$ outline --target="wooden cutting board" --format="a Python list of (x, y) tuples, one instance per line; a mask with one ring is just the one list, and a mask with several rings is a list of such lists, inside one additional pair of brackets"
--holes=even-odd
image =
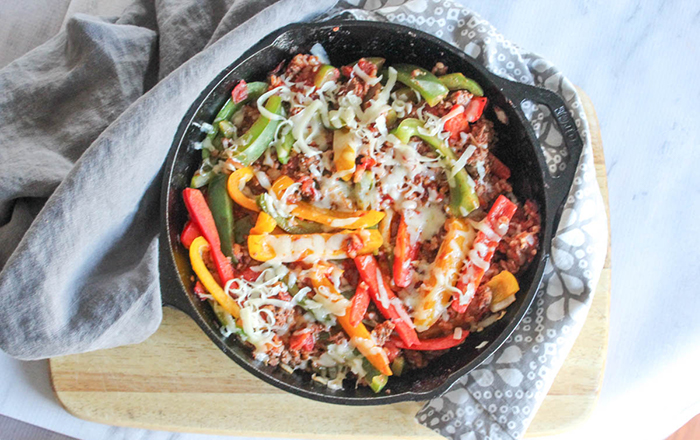
[[(247, 373), (216, 348), (193, 321), (181, 312), (166, 308), (163, 312), (163, 322), (157, 332), (142, 344), (50, 359), (52, 383), (58, 399), (69, 412), (80, 418), (106, 424), (161, 430), (249, 436), (338, 439), (343, 438), (397, 438), (410, 439), (443, 438), (414, 421), (414, 415), (424, 403), (409, 402), (373, 407), (352, 407), (320, 403), (281, 391)], [(598, 397), (605, 363), (608, 335), (610, 288), (610, 250), (588, 317), (580, 335), (530, 427), (526, 436), (541, 436), (565, 431), (586, 420)], [(597, 118), (590, 100), (581, 92), (591, 128), (597, 176), (607, 207), (607, 187), (604, 158)]]

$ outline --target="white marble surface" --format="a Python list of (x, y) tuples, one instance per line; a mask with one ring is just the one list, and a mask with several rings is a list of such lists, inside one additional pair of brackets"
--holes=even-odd
[[(696, 171), (700, 157), (700, 126), (697, 122), (700, 97), (700, 4), (697, 0), (608, 2), (602, 0), (493, 2), (486, 0), (473, 0), (463, 3), (482, 14), (510, 39), (547, 57), (589, 94), (597, 109), (601, 125), (609, 178), (612, 234), (613, 268), (610, 350), (601, 398), (590, 420), (577, 430), (555, 438), (560, 439), (621, 438), (662, 439), (700, 411), (700, 289), (696, 277), (700, 276), (700, 172)], [(76, 419), (65, 412), (52, 395), (46, 362), (21, 363), (0, 354), (0, 413), (81, 439), (210, 440), (224, 437), (167, 433), (110, 427)], [(99, 1), (83, 0), (63, 11), (98, 10)], [(15, 20), (23, 20), (26, 13), (41, 14), (40, 1), (31, 1), (37, 10), (16, 14)], [(8, 0), (0, 0), (0, 13), (12, 9)]]

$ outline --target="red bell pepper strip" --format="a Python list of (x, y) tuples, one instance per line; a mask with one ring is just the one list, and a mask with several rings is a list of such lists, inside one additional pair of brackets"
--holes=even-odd
[(299, 350), (309, 352), (313, 350), (315, 343), (314, 336), (312, 332), (305, 330), (301, 330), (296, 332), (291, 336), (289, 344), (289, 348), (292, 350)]
[(401, 302), (390, 288), (389, 284), (381, 273), (373, 255), (362, 255), (354, 258), (354, 260), (361, 278), (368, 286), (370, 295), (372, 300), (382, 315), (387, 319), (391, 320), (395, 325), (395, 329), (405, 346), (411, 346), (418, 342), (417, 334), (411, 321)]
[(480, 284), (485, 271), (489, 268), (490, 262), (501, 239), (507, 230), (511, 219), (518, 207), (501, 194), (495, 202), (484, 220), (476, 237), (472, 248), (459, 276), (456, 287), (461, 293), (454, 296), (452, 304), (452, 308), (459, 313), (463, 313), (467, 308)]
[(427, 351), (445, 350), (456, 346), (462, 343), (469, 334), (469, 331), (463, 330), (461, 336), (457, 338), (452, 334), (442, 337), (424, 340), (419, 340), (419, 342), (409, 347), (405, 345), (403, 341), (397, 338), (392, 338), (392, 342), (396, 345), (397, 348), (404, 349)]
[(369, 290), (368, 285), (364, 282), (360, 282), (353, 297), (352, 296), (351, 304), (349, 308), (349, 321), (352, 326), (357, 326), (362, 320), (366, 312), (370, 302)]
[(248, 89), (247, 84), (245, 80), (241, 80), (233, 89), (231, 94), (233, 103), (237, 104), (247, 99), (248, 97)]
[(202, 233), (194, 222), (190, 220), (185, 225), (181, 234), (180, 238), (181, 242), (186, 249), (190, 249), (189, 248), (191, 244), (194, 239), (202, 235)]
[[(396, 238), (394, 253), (393, 275), (395, 285), (402, 288), (409, 286), (412, 278), (412, 268), (411, 263), (416, 258), (418, 251), (418, 237), (412, 237), (408, 230), (406, 221), (406, 217), (414, 214), (409, 211), (405, 211), (401, 217)], [(421, 234), (419, 229), (415, 235)]]
[(208, 294), (205, 288), (202, 283), (198, 280), (197, 280), (194, 287), (194, 292), (199, 298), (203, 300), (204, 299), (204, 295)]
[(450, 140), (454, 141), (457, 140), (462, 132), (469, 133), (470, 129), (469, 121), (467, 115), (466, 111), (463, 111), (449, 119), (444, 123), (444, 130), (450, 132)]
[(472, 123), (477, 121), (481, 117), (485, 107), (487, 103), (487, 97), (475, 97), (467, 104), (465, 112), (468, 122)]
[(186, 207), (194, 224), (198, 227), (205, 240), (209, 243), (211, 255), (222, 285), (224, 285), (230, 280), (234, 278), (234, 271), (231, 263), (221, 250), (220, 240), (214, 219), (206, 201), (201, 191), (197, 189), (187, 188), (183, 192), (183, 196)]

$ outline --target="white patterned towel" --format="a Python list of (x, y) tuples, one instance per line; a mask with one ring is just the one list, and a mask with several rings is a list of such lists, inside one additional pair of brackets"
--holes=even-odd
[[(450, 0), (435, 0), (391, 1), (368, 0), (344, 2), (357, 19), (385, 20), (414, 27), (434, 35), (462, 49), (497, 75), (516, 81), (549, 89), (559, 94), (564, 100), (575, 121), (585, 145), (576, 175), (551, 250), (552, 257), (545, 269), (544, 278), (533, 305), (505, 344), (479, 367), (460, 380), (444, 395), (429, 402), (416, 416), (420, 423), (449, 438), (457, 440), (517, 439), (522, 437), (550, 387), (584, 322), (604, 263), (607, 247), (607, 221), (601, 194), (596, 179), (588, 123), (579, 98), (572, 84), (553, 66), (541, 57), (525, 51), (506, 39), (491, 25), (475, 13)], [(523, 106), (543, 147), (550, 173), (557, 174), (565, 167), (567, 153), (562, 137), (546, 107), (531, 104)]]

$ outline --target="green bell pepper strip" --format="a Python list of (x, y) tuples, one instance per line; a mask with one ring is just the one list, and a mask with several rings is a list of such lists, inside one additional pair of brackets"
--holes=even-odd
[(430, 106), (434, 106), (441, 102), (449, 93), (449, 89), (434, 75), (428, 71), (418, 66), (407, 64), (399, 64), (393, 66), (397, 72), (397, 80), (407, 86), (419, 92), (421, 95)]
[(325, 232), (326, 228), (322, 225), (318, 223), (296, 219), (292, 217), (283, 217), (276, 211), (273, 205), (270, 194), (264, 193), (257, 197), (256, 202), (260, 209), (274, 219), (278, 226), (285, 231), (291, 234), (309, 234)]
[(275, 145), (278, 161), (283, 165), (288, 163), (290, 157), (290, 153), (293, 146), (295, 140), (290, 129), (290, 131), (285, 134), (283, 140)]
[[(277, 127), (280, 121), (278, 120), (271, 120), (264, 116), (260, 116), (247, 132), (240, 137), (237, 141), (239, 145), (234, 152), (233, 158), (245, 166), (250, 165), (262, 156), (272, 141)], [(283, 108), (281, 98), (276, 95), (272, 95), (267, 101), (264, 108), (273, 113), (279, 115), (283, 114)]]
[(218, 231), (221, 243), (221, 250), (227, 257), (231, 257), (234, 263), (237, 263), (237, 259), (233, 255), (233, 232), (234, 228), (233, 203), (228, 194), (227, 187), (228, 174), (218, 174), (210, 180), (208, 188), (208, 203)]
[[(453, 215), (464, 217), (479, 207), (479, 201), (474, 189), (474, 182), (465, 170), (461, 169), (454, 177), (448, 179), (450, 190), (450, 209)], [(396, 129), (391, 131), (402, 143), (408, 143), (411, 137), (416, 136), (423, 140), (439, 154), (448, 165), (448, 173), (457, 161), (457, 157), (450, 147), (437, 137), (421, 134), (418, 129), (423, 127), (423, 123), (419, 119), (409, 118), (402, 121)]]
[[(210, 180), (214, 173), (212, 171), (208, 171), (203, 174), (199, 174), (198, 172), (194, 174), (191, 180), (190, 187), (193, 188), (200, 188), (206, 185)], [(208, 149), (207, 152), (208, 154)]]
[(466, 90), (476, 96), (483, 96), (484, 92), (480, 85), (475, 81), (469, 78), (467, 78), (461, 73), (457, 72), (438, 77), (438, 80), (450, 90)]
[(248, 94), (247, 98), (235, 104), (230, 97), (217, 114), (212, 124), (213, 129), (207, 136), (213, 141), (216, 136), (219, 132), (219, 123), (222, 121), (229, 121), (233, 115), (245, 105), (250, 102), (258, 99), (261, 95), (267, 91), (268, 84), (264, 82), (254, 82), (250, 83), (247, 83)]
[[(388, 382), (388, 376), (384, 375), (379, 371), (371, 364), (367, 358), (363, 358), (363, 368), (366, 372), (365, 379), (368, 383), (370, 387), (375, 393), (379, 393), (386, 385)], [(355, 352), (359, 354), (356, 349)]]
[(402, 374), (405, 368), (405, 361), (404, 357), (400, 356), (395, 358), (391, 364), (391, 369), (395, 376), (400, 377)]
[(317, 88), (321, 88), (322, 85), (328, 81), (334, 81), (338, 79), (340, 75), (340, 71), (332, 65), (325, 64), (321, 65), (314, 78), (314, 84)]
[(234, 237), (236, 243), (242, 245), (246, 244), (248, 236), (255, 223), (255, 219), (251, 215), (247, 215), (235, 221), (234, 230)]

